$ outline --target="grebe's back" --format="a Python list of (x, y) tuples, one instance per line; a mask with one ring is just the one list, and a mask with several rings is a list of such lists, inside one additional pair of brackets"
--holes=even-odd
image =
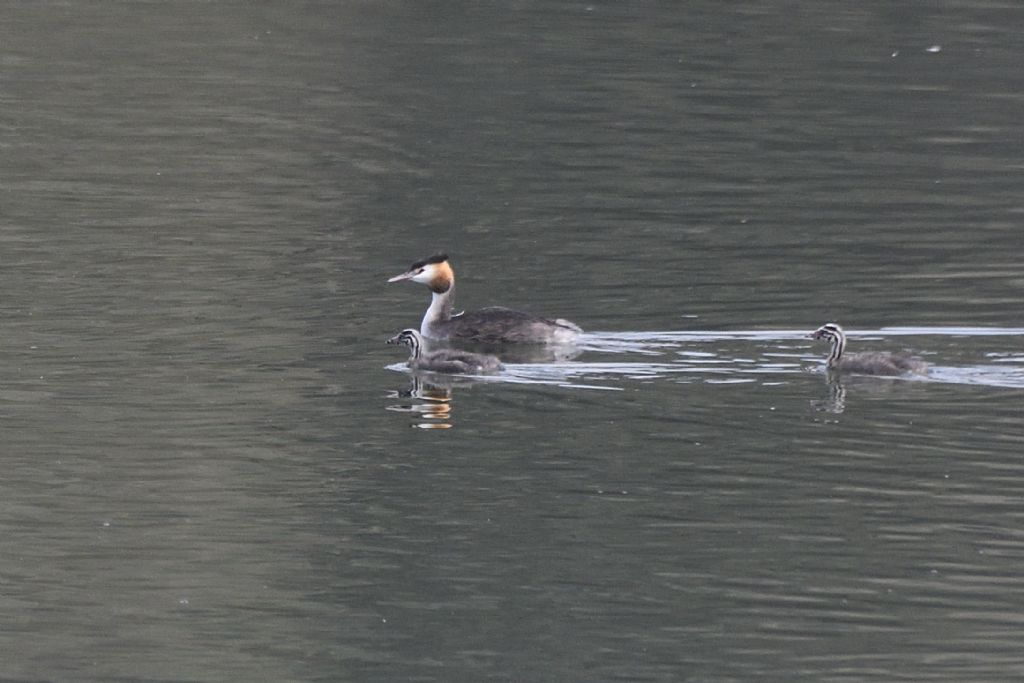
[(507, 344), (566, 344), (574, 342), (582, 331), (579, 326), (569, 321), (561, 319), (553, 320), (521, 311), (504, 307), (487, 307), (473, 311), (469, 311), (433, 327), (438, 339), (494, 345)]

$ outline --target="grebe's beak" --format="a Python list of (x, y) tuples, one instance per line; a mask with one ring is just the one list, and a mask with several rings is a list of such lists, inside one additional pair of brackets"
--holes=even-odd
[(417, 274), (415, 270), (411, 270), (404, 273), (395, 276), (388, 279), (388, 283), (398, 282), (399, 281), (408, 280), (412, 278)]
[(821, 336), (820, 330), (814, 330), (816, 331), (809, 332), (806, 336), (806, 338), (813, 339), (819, 339)]
[(393, 337), (386, 340), (387, 345), (388, 344), (398, 344), (400, 335), (397, 335)]

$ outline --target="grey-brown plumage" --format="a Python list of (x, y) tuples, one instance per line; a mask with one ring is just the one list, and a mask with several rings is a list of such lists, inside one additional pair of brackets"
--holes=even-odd
[(465, 312), (444, 321), (434, 321), (426, 327), (433, 338), (462, 342), (497, 345), (504, 344), (556, 344), (573, 342), (582, 330), (577, 325), (565, 320), (552, 320), (518, 310), (502, 307), (487, 307), (473, 311)]
[(845, 355), (846, 337), (841, 327), (835, 323), (827, 323), (810, 334), (813, 339), (827, 339), (831, 345), (830, 352), (826, 362), (827, 369), (858, 374), (895, 376), (910, 373), (925, 374), (929, 365), (922, 360), (899, 355), (888, 352), (865, 352)]
[(389, 282), (409, 280), (426, 285), (432, 292), (432, 301), (423, 318), (420, 331), (425, 338), (484, 345), (521, 344), (568, 344), (574, 342), (582, 330), (574, 323), (561, 319), (551, 319), (504, 307), (490, 307), (454, 315), (455, 275), (445, 254), (437, 254), (412, 264), (407, 272), (390, 278)]
[(502, 370), (503, 366), (497, 357), (487, 354), (480, 354), (454, 349), (443, 349), (427, 352), (424, 347), (424, 341), (419, 332), (413, 329), (407, 329), (387, 340), (387, 344), (397, 344), (406, 346), (411, 350), (408, 364), (411, 369), (442, 373), (459, 374), (480, 374), (496, 372)]

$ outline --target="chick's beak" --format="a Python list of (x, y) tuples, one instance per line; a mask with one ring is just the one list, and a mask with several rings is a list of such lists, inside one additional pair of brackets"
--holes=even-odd
[(386, 340), (387, 345), (388, 344), (397, 344), (399, 339), (399, 336), (395, 336), (390, 338)]

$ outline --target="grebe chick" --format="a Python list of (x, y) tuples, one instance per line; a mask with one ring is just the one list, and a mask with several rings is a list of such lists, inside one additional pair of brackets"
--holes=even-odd
[(826, 339), (832, 344), (826, 364), (828, 369), (860, 374), (896, 376), (908, 373), (926, 374), (928, 364), (920, 359), (906, 357), (886, 352), (868, 352), (844, 355), (846, 336), (841, 327), (835, 323), (827, 323), (810, 334), (813, 339)]
[(420, 331), (425, 338), (494, 345), (505, 344), (567, 344), (573, 342), (583, 330), (575, 324), (563, 319), (552, 320), (531, 314), (503, 307), (490, 307), (453, 315), (455, 287), (455, 277), (446, 254), (440, 253), (412, 264), (406, 272), (391, 278), (387, 282), (410, 280), (426, 285), (432, 291), (432, 300), (422, 320)]
[(387, 340), (387, 344), (399, 344), (409, 347), (411, 354), (407, 365), (412, 369), (442, 373), (467, 374), (480, 374), (500, 371), (504, 367), (496, 356), (452, 349), (443, 349), (431, 352), (425, 352), (423, 337), (415, 329), (405, 329), (397, 335)]

